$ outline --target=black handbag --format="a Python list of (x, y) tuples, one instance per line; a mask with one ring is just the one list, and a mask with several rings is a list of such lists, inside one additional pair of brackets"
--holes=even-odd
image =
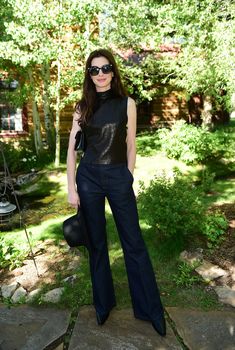
[(74, 150), (77, 151), (85, 151), (85, 136), (83, 131), (81, 130), (79, 130), (76, 134), (75, 139), (75, 143)]
[(87, 230), (85, 220), (83, 214), (81, 210), (79, 210), (76, 215), (74, 215), (70, 217), (63, 222), (63, 234), (66, 241), (70, 247), (84, 246), (89, 249), (89, 242)]

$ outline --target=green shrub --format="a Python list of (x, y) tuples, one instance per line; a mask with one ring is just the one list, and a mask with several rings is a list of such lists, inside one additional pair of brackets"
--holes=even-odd
[[(3, 147), (4, 154), (6, 162), (11, 173), (21, 171), (29, 171), (34, 168), (36, 164), (37, 158), (32, 148), (28, 145), (24, 147), (18, 145), (16, 149), (13, 144), (9, 143), (9, 144), (5, 143)], [(0, 166), (3, 167), (3, 159), (1, 153), (0, 156)]]
[(217, 212), (206, 215), (203, 225), (202, 231), (203, 233), (207, 238), (207, 245), (209, 248), (213, 248), (219, 245), (219, 243), (223, 240), (223, 236), (225, 232), (228, 227), (228, 222), (225, 216), (221, 212), (217, 211)]
[(175, 171), (172, 177), (168, 177), (165, 175), (155, 176), (148, 187), (145, 187), (143, 183), (141, 183), (141, 190), (138, 199), (141, 214), (148, 224), (153, 227), (156, 227), (162, 237), (172, 237), (189, 235), (200, 232), (201, 222), (201, 217), (205, 210), (201, 200), (201, 191), (189, 181), (183, 178), (179, 171)]
[[(17, 147), (10, 143), (1, 144), (10, 173), (22, 172), (26, 171), (30, 171), (34, 169), (41, 169), (44, 165), (48, 164), (52, 161), (52, 157), (48, 151), (44, 151), (40, 156), (37, 156), (34, 148), (30, 141), (25, 141), (20, 143)], [(0, 152), (0, 168), (3, 168), (3, 158)]]
[(138, 134), (136, 140), (137, 148), (137, 152), (139, 155), (146, 156), (150, 156), (155, 154), (161, 147), (161, 143), (159, 137), (158, 132), (151, 133), (149, 132), (144, 132), (140, 134)]
[(206, 193), (210, 191), (214, 182), (215, 177), (216, 175), (215, 173), (208, 170), (209, 169), (204, 169), (201, 173), (200, 175), (201, 187), (205, 193)]
[(159, 130), (159, 137), (162, 149), (166, 154), (170, 158), (178, 159), (185, 162), (186, 164), (205, 163), (209, 160), (214, 159), (221, 159), (226, 152), (229, 145), (229, 135), (221, 129), (213, 132), (210, 132), (206, 127), (198, 127), (191, 124), (187, 124), (184, 120), (178, 120), (173, 126), (171, 130), (165, 129)]
[(164, 175), (156, 176), (151, 180), (148, 188), (141, 182), (141, 188), (138, 200), (141, 218), (146, 221), (147, 224), (156, 229), (160, 238), (165, 239), (171, 238), (184, 240), (188, 236), (193, 236), (194, 234), (205, 235), (207, 239), (207, 243), (209, 247), (220, 243), (221, 237), (227, 228), (227, 221), (224, 215), (219, 212), (208, 214), (208, 210), (205, 204), (204, 197), (203, 186), (196, 187), (190, 180), (186, 178), (176, 169), (171, 177)]
[(201, 277), (194, 275), (193, 276), (194, 270), (194, 266), (190, 266), (190, 265), (184, 262), (183, 262), (179, 264), (178, 269), (178, 273), (173, 276), (173, 281), (177, 284), (175, 285), (188, 288), (190, 287), (194, 284), (202, 281)]
[(9, 270), (22, 266), (23, 260), (27, 257), (28, 253), (28, 251), (27, 250), (23, 250), (19, 247), (17, 247), (12, 243), (11, 243), (4, 241), (1, 237), (0, 242), (0, 268), (9, 268)]

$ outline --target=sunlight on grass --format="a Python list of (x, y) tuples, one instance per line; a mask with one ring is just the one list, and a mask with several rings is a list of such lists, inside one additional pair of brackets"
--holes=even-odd
[(123, 252), (121, 248), (119, 249), (113, 248), (115, 249), (109, 249), (110, 262), (112, 266), (113, 262), (114, 264), (116, 260), (120, 258), (123, 258)]
[(50, 172), (52, 173), (48, 175), (48, 179), (50, 182), (59, 183), (60, 187), (59, 188), (59, 192), (55, 191), (57, 190), (52, 191), (52, 193), (56, 193), (58, 195), (67, 195), (67, 180), (66, 171), (60, 172)]
[(147, 230), (151, 228), (151, 226), (150, 225), (146, 223), (144, 219), (139, 219), (139, 222), (142, 230)]
[(210, 200), (210, 196), (208, 199), (208, 202), (213, 201), (214, 204), (233, 203), (235, 202), (235, 179), (229, 179), (225, 180), (219, 180), (215, 182), (212, 186), (212, 193), (214, 192), (213, 196)]
[(167, 174), (172, 173), (176, 166), (183, 174), (187, 175), (194, 172), (198, 171), (199, 167), (198, 167), (188, 166), (184, 163), (173, 159), (169, 159), (161, 153), (157, 154), (149, 157), (145, 157), (137, 155), (136, 165), (134, 175), (135, 180), (134, 183), (134, 187), (135, 193), (138, 193), (139, 187), (139, 181), (142, 181), (147, 186), (152, 178), (156, 175), (163, 172)]
[[(62, 222), (69, 216), (67, 215), (68, 216), (63, 216), (45, 221), (39, 225), (34, 225), (26, 228), (30, 238), (30, 240), (33, 244), (37, 244), (35, 243), (40, 240), (50, 239), (54, 238), (55, 240), (57, 239), (61, 239), (62, 237)], [(0, 237), (4, 237), (7, 241), (18, 244), (27, 244), (25, 233), (24, 229), (14, 231), (5, 233), (0, 233)]]

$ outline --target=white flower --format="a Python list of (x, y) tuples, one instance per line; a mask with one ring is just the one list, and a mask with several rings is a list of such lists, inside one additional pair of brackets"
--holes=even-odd
[(25, 162), (28, 160), (25, 158), (23, 158), (22, 161)]

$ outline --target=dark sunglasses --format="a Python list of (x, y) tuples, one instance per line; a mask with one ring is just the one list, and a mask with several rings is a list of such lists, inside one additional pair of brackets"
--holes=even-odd
[(91, 76), (96, 76), (98, 75), (100, 70), (101, 70), (103, 74), (107, 74), (111, 72), (112, 72), (112, 64), (106, 64), (101, 67), (93, 66), (92, 65), (89, 69), (88, 67), (88, 70)]

